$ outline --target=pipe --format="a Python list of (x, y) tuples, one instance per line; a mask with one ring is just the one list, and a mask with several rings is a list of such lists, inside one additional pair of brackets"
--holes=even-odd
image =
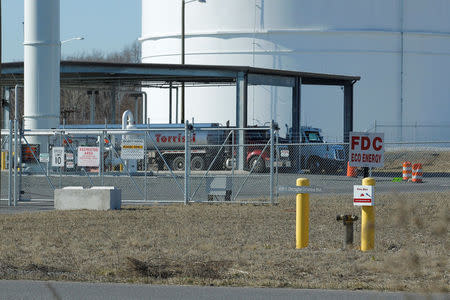
[(142, 94), (143, 96), (144, 111), (143, 116), (143, 124), (147, 124), (147, 107), (148, 109), (147, 100), (148, 102), (147, 92), (143, 91), (139, 91), (127, 90), (125, 91), (120, 91), (117, 93), (122, 94)]
[(20, 136), (19, 121), (19, 103), (18, 99), (19, 91), (19, 87), (24, 87), (21, 85), (16, 84), (15, 89), (15, 102), (14, 125), (14, 165), (13, 163), (14, 171), (14, 206), (18, 205), (17, 204), (18, 198), (18, 193), (20, 193), (18, 185), (18, 180), (17, 175), (19, 164), (19, 151), (20, 151), (19, 147), (20, 139), (19, 134)]
[(352, 247), (353, 245), (353, 225), (354, 221), (358, 220), (358, 217), (355, 215), (337, 215), (336, 220), (339, 221), (343, 221), (343, 225), (345, 226), (344, 249), (348, 249)]
[(5, 101), (4, 103), (2, 99), (3, 117), (3, 128), (5, 129), (9, 129), (10, 112), (11, 104), (10, 106), (11, 100), (11, 93), (8, 87), (6, 88), (5, 89)]
[(130, 124), (130, 125), (134, 124), (134, 118), (132, 112), (129, 110), (127, 110), (123, 113), (122, 118), (122, 129), (127, 129), (127, 125)]
[[(25, 87), (24, 94), (24, 128), (29, 129), (40, 129), (55, 128), (59, 125), (60, 111), (60, 0), (25, 0), (24, 5), (24, 83)], [(38, 139), (29, 142), (34, 143), (45, 144), (45, 141)]]

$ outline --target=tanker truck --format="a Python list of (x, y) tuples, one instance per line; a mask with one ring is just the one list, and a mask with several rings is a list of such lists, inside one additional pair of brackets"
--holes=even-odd
[[(131, 174), (143, 169), (143, 159), (121, 159), (124, 143), (129, 147), (134, 147), (127, 143), (131, 140), (140, 142), (142, 146), (144, 142), (144, 133), (141, 129), (146, 129), (145, 159), (147, 160), (147, 165), (157, 166), (158, 170), (169, 169), (182, 172), (185, 168), (185, 124), (134, 124), (134, 119), (131, 111), (125, 111), (122, 120), (122, 125), (116, 124), (108, 125), (106, 129), (119, 129), (127, 130), (126, 134), (114, 134), (110, 133), (105, 136), (104, 155), (104, 167), (113, 169), (124, 163)], [(231, 134), (233, 128), (228, 125), (224, 127), (217, 123), (200, 123), (190, 127), (190, 144), (191, 170), (198, 171), (210, 168), (214, 170), (229, 170), (236, 166), (235, 158), (238, 150), (237, 143), (238, 133)], [(270, 150), (262, 151), (270, 138), (269, 128), (251, 128), (245, 131), (245, 143), (244, 168), (256, 172), (264, 172), (270, 167)], [(100, 139), (96, 136), (73, 136), (74, 145), (81, 145), (98, 146)], [(289, 151), (287, 145), (279, 145), (280, 153), (278, 161), (281, 166), (290, 167)], [(105, 129), (100, 125), (80, 125), (78, 126), (66, 126), (67, 129)]]
[[(165, 124), (163, 129), (149, 132), (147, 141), (148, 156), (149, 162), (157, 165), (159, 170), (163, 169), (167, 166), (175, 171), (181, 171), (185, 169), (185, 134), (184, 125), (173, 124), (175, 125)], [(190, 136), (191, 170), (197, 171), (207, 169), (214, 160), (213, 169), (223, 169), (225, 162), (225, 158), (228, 156), (227, 151), (230, 149), (221, 146), (227, 138), (225, 130), (212, 130), (213, 128), (218, 129), (220, 124), (213, 123), (211, 124), (196, 124), (195, 128), (201, 130), (192, 130)], [(174, 128), (170, 131), (166, 128)], [(154, 129), (156, 127), (152, 126), (150, 128)]]

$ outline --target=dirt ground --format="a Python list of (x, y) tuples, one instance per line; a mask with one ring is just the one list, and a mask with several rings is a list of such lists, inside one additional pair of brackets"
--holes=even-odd
[(415, 151), (409, 150), (404, 150), (400, 151), (385, 151), (385, 161), (384, 168), (377, 169), (377, 171), (383, 171), (402, 172), (402, 166), (403, 162), (408, 161), (412, 163), (421, 163), (424, 173), (434, 172), (443, 173), (448, 173), (450, 169), (450, 151), (438, 150), (419, 150)]
[(360, 289), (425, 292), (448, 292), (450, 284), (449, 269), (449, 193), (397, 194), (377, 196), (375, 251), (359, 252), (360, 234), (360, 221), (356, 221), (354, 249), (343, 250), (344, 225), (336, 220), (336, 214), (354, 214), (360, 217), (360, 209), (353, 206), (348, 196), (325, 195), (321, 196), (313, 195), (310, 200), (310, 243), (306, 249), (295, 249), (295, 197), (281, 199), (278, 206), (204, 204), (136, 207), (126, 207), (120, 211), (97, 212), (91, 211), (57, 211), (11, 215), (0, 215), (0, 279), (25, 279), (203, 285), (346, 289), (355, 290)]

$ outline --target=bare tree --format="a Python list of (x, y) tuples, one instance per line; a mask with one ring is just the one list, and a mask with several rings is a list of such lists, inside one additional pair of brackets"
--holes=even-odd
[(131, 44), (125, 47), (120, 51), (116, 52), (106, 53), (100, 50), (95, 49), (90, 53), (86, 53), (84, 52), (80, 54), (69, 56), (64, 57), (64, 60), (79, 61), (92, 61), (90, 62), (99, 61), (105, 62), (124, 63), (140, 63), (141, 59), (141, 51), (140, 44), (137, 40)]
[[(87, 93), (87, 90), (82, 88), (61, 89), (61, 123), (72, 124), (88, 124), (90, 117), (90, 97)], [(117, 100), (117, 91), (109, 90), (100, 90), (96, 97), (94, 122), (97, 124), (103, 124), (106, 120), (109, 122), (114, 119), (119, 120), (121, 112), (126, 109), (130, 109), (135, 110), (135, 103), (134, 98), (124, 95), (118, 105)], [(102, 62), (125, 63), (140, 63), (141, 57), (140, 43), (136, 41), (117, 52), (105, 53), (99, 50), (93, 50), (90, 54), (85, 53), (64, 57), (64, 60), (79, 61)], [(117, 108), (115, 118), (111, 115), (112, 111), (111, 106), (111, 100), (114, 96)]]

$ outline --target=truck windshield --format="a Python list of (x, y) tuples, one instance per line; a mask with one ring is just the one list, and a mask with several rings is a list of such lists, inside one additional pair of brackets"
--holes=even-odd
[(322, 138), (318, 132), (305, 132), (306, 140), (306, 142), (315, 143), (319, 143), (323, 142)]

